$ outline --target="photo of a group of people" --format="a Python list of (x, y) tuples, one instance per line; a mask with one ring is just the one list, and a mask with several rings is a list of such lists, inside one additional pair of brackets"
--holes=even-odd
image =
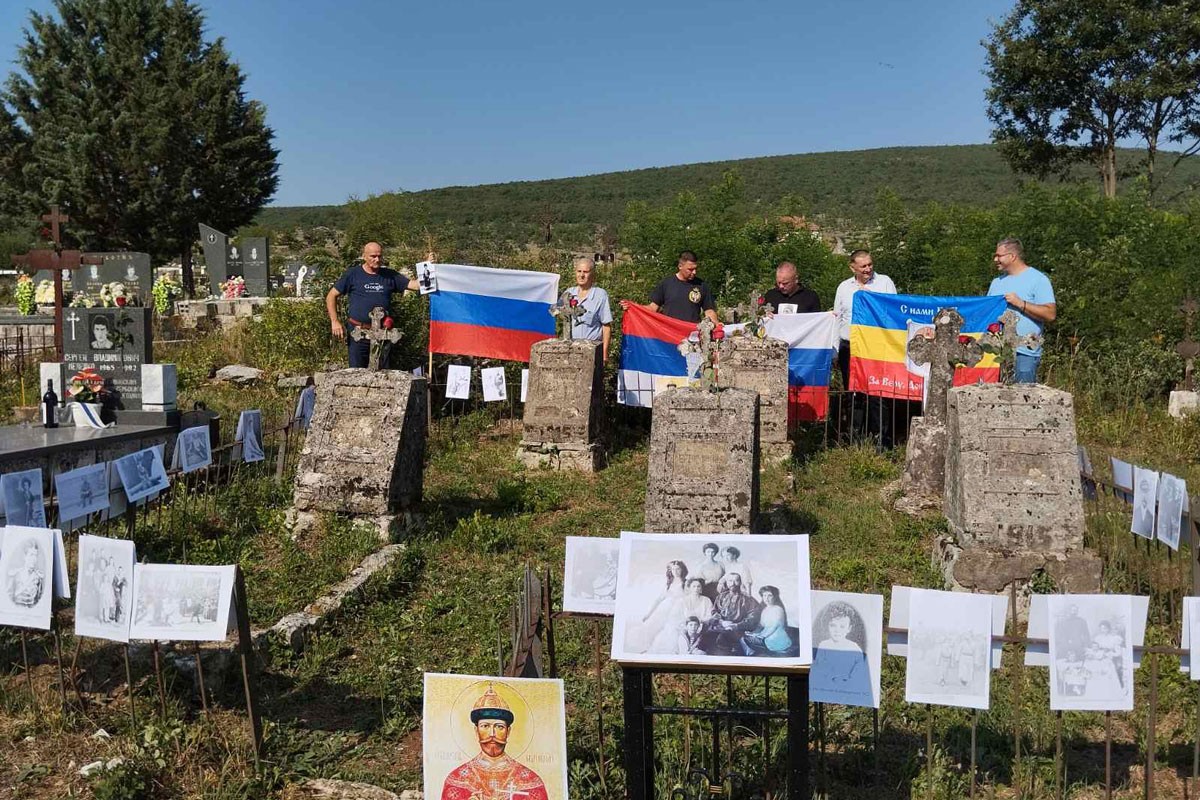
[(1051, 675), (1050, 686), (1051, 709), (1056, 710), (1131, 710), (1133, 706), (1133, 638), (1131, 634), (1132, 606), (1129, 596), (1105, 595), (1048, 596), (1047, 607), (1050, 624), (1049, 649)]
[(100, 537), (83, 534), (79, 537), (75, 630), (77, 635), (123, 642), (128, 642), (131, 621), (133, 572), (136, 559), (135, 547), (132, 541)]
[(922, 589), (909, 589), (907, 654), (905, 698), (907, 702), (946, 705), (986, 710), (989, 706), (994, 605), (993, 596)]
[(228, 633), (235, 571), (235, 566), (175, 565), (168, 564), (137, 564), (134, 569), (133, 611), (130, 638), (149, 640), (223, 641)]
[(1130, 528), (1132, 533), (1150, 540), (1156, 539), (1174, 550), (1178, 550), (1180, 537), (1190, 511), (1186, 483), (1183, 479), (1171, 474), (1133, 465), (1110, 456), (1114, 493), (1133, 506)]
[(652, 534), (622, 532), (612, 654), (616, 661), (651, 663), (686, 663), (740, 665), (751, 659), (778, 666), (806, 665), (812, 661), (811, 606), (807, 536)]

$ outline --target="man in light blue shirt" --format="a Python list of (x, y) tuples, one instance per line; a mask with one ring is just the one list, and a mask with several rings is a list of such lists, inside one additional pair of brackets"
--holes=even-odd
[(594, 285), (594, 260), (589, 257), (577, 257), (574, 262), (574, 268), (577, 285), (569, 288), (565, 294), (577, 300), (584, 310), (582, 314), (575, 318), (572, 329), (572, 335), (574, 339), (601, 341), (603, 359), (607, 361), (611, 334), (612, 316), (608, 294), (605, 290)]
[[(1050, 279), (1042, 272), (1024, 262), (1022, 243), (1016, 238), (1005, 238), (998, 243), (994, 255), (994, 262), (1001, 275), (992, 280), (988, 296), (1004, 295), (1009, 307), (1018, 313), (1017, 334), (1021, 336), (1032, 334), (1042, 335), (1045, 323), (1056, 320), (1056, 303)], [(1038, 366), (1041, 359), (1042, 349), (1040, 341), (1036, 347), (1017, 347), (1014, 383), (1036, 383)]]

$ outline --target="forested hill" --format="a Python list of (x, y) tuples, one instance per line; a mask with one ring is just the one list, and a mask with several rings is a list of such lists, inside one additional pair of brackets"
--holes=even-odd
[[(1016, 189), (1019, 181), (995, 148), (989, 145), (957, 146), (904, 147), (751, 158), (608, 173), (572, 178), (442, 188), (412, 193), (424, 205), (430, 221), (470, 225), (488, 222), (497, 224), (528, 223), (551, 214), (555, 223), (619, 223), (629, 201), (640, 200), (662, 205), (683, 190), (700, 191), (717, 183), (725, 171), (736, 170), (744, 181), (747, 202), (768, 207), (791, 193), (804, 199), (813, 213), (862, 221), (871, 218), (878, 189), (890, 187), (910, 209), (934, 201), (988, 206)], [(255, 223), (274, 228), (321, 225), (340, 227), (345, 215), (341, 206), (271, 207), (263, 210)], [(1182, 165), (1161, 193), (1168, 198), (1176, 187), (1200, 180), (1200, 163), (1193, 160)], [(1121, 163), (1132, 164), (1141, 154), (1139, 150), (1122, 151)], [(1080, 180), (1094, 180), (1090, 174), (1080, 170)]]

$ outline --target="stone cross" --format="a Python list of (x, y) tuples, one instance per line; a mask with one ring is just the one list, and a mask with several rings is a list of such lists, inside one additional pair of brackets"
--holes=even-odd
[(979, 342), (986, 352), (999, 353), (1000, 359), (1001, 382), (1010, 383), (1014, 377), (1016, 349), (1020, 347), (1034, 348), (1040, 345), (1042, 337), (1037, 334), (1018, 335), (1017, 328), (1021, 316), (1011, 308), (1005, 311), (998, 321), (1001, 327), (1000, 333), (985, 333), (980, 337)]
[(774, 312), (773, 306), (760, 302), (763, 296), (760, 292), (752, 290), (749, 296), (749, 303), (740, 304), (734, 308), (726, 310), (726, 322), (737, 323), (755, 320), (761, 315)]
[(402, 336), (401, 332), (384, 326), (385, 313), (382, 307), (376, 307), (368, 314), (371, 324), (370, 328), (356, 327), (351, 331), (351, 336), (355, 341), (368, 340), (370, 344), (370, 351), (368, 369), (372, 371), (379, 371), (392, 344), (398, 342)]
[(985, 352), (976, 340), (960, 335), (964, 320), (954, 307), (939, 309), (934, 319), (934, 337), (918, 336), (911, 341), (908, 350), (910, 359), (918, 365), (927, 363), (931, 366), (928, 378), (928, 401), (923, 411), (926, 421), (933, 424), (945, 424), (947, 411), (947, 394), (952, 385), (955, 368), (960, 364), (976, 365)]
[(705, 315), (697, 325), (697, 341), (693, 342), (690, 337), (682, 343), (681, 350), (686, 354), (699, 352), (702, 358), (700, 372), (700, 389), (711, 389), (719, 384), (719, 360), (723, 334), (717, 334), (715, 323)]
[(582, 316), (585, 310), (582, 304), (567, 291), (562, 293), (557, 304), (550, 309), (550, 313), (557, 318), (562, 318), (563, 324), (559, 339), (570, 342), (573, 338), (573, 326), (576, 319)]
[(62, 271), (77, 269), (85, 264), (103, 264), (103, 259), (93, 256), (87, 256), (77, 250), (62, 250), (60, 224), (70, 221), (69, 216), (60, 213), (58, 205), (52, 204), (49, 213), (41, 216), (41, 220), (50, 224), (51, 238), (54, 246), (52, 250), (34, 250), (22, 255), (12, 255), (13, 266), (26, 266), (35, 271), (47, 269), (51, 270), (54, 278), (55, 300), (55, 342), (58, 360), (62, 361), (64, 352), (63, 339), (63, 294)]
[(1192, 391), (1194, 387), (1193, 382), (1193, 374), (1195, 358), (1200, 355), (1200, 344), (1193, 339), (1192, 335), (1195, 317), (1200, 308), (1200, 304), (1193, 298), (1188, 297), (1181, 305), (1180, 310), (1185, 317), (1184, 326), (1184, 339), (1177, 344), (1176, 351), (1185, 361), (1185, 373), (1184, 380), (1180, 388), (1185, 391)]

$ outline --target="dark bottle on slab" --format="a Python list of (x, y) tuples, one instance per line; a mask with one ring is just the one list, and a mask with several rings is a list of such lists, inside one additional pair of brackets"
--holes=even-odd
[(52, 379), (47, 379), (47, 390), (42, 399), (44, 422), (46, 428), (59, 428), (57, 416), (57, 411), (59, 403), (59, 399), (57, 395), (54, 391)]

